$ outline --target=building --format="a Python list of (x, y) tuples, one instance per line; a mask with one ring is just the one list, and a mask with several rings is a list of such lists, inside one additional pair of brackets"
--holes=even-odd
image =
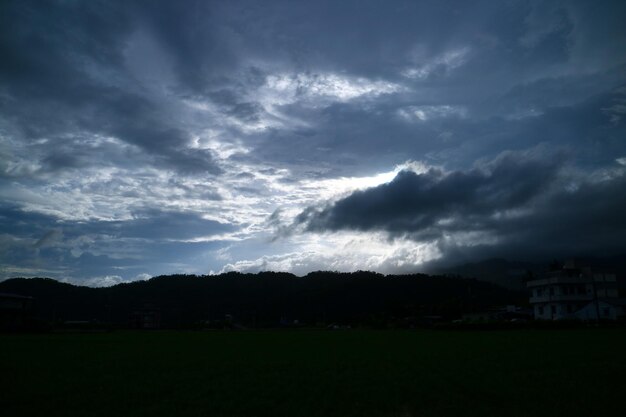
[(552, 320), (574, 319), (581, 320), (615, 320), (624, 316), (624, 300), (619, 298), (616, 275), (610, 272), (580, 266), (575, 261), (569, 261), (559, 268), (554, 268), (539, 279), (534, 279), (527, 282), (527, 287), (531, 291), (530, 299), (535, 319)]

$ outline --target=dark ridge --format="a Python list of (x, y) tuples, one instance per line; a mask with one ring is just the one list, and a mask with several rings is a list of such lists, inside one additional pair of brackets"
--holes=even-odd
[(317, 271), (302, 277), (287, 273), (263, 272), (256, 274), (233, 272), (212, 276), (179, 275), (159, 276), (146, 281), (119, 284), (112, 287), (96, 288), (72, 285), (45, 278), (16, 278), (0, 282), (0, 292), (33, 297), (32, 313), (35, 318), (49, 323), (80, 322), (104, 323), (119, 328), (138, 326), (137, 318), (145, 313), (158, 320), (158, 328), (194, 328), (231, 326), (252, 327), (273, 327), (279, 325), (325, 325), (336, 323), (351, 325), (385, 325), (392, 322), (408, 325), (425, 317), (458, 318), (464, 313), (476, 311), (496, 305), (527, 303), (526, 292), (508, 290), (490, 283), (454, 277), (418, 274), (408, 275), (385, 275), (363, 271), (344, 273)]

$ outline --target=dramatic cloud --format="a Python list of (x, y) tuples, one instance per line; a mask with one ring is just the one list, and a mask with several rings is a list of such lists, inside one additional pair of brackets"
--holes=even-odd
[(391, 182), (354, 193), (320, 208), (309, 207), (297, 216), (295, 222), (310, 232), (348, 230), (388, 232), (390, 236), (422, 242), (436, 242), (442, 256), (459, 259), (468, 258), (467, 253), (477, 256), (520, 257), (529, 260), (545, 260), (555, 256), (592, 255), (615, 255), (623, 251), (623, 238), (626, 234), (626, 221), (622, 213), (626, 212), (626, 171), (622, 168), (596, 172), (590, 177), (583, 177), (564, 168), (556, 156), (549, 159), (532, 154), (507, 153), (467, 171), (444, 172), (438, 169), (432, 169), (420, 174), (410, 171), (401, 171)]
[(530, 159), (520, 159), (511, 154), (506, 154), (483, 166), (465, 172), (461, 171), (446, 173), (439, 169), (431, 169), (425, 173), (417, 174), (411, 171), (403, 171), (390, 183), (355, 193), (319, 211), (308, 209), (298, 216), (297, 221), (306, 222), (308, 230), (331, 230), (348, 229), (365, 230), (380, 229), (392, 232), (417, 232), (442, 223), (455, 223), (455, 217), (462, 215), (465, 219), (477, 216), (489, 216), (523, 207), (553, 182), (558, 166), (552, 161), (541, 161)]
[[(101, 286), (164, 273), (273, 268), (305, 273), (312, 269), (372, 269), (388, 272), (412, 272), (437, 259), (453, 262), (501, 253), (518, 259), (614, 249), (624, 229), (611, 213), (620, 209), (626, 153), (626, 29), (626, 8), (621, 1), (607, 1), (600, 7), (587, 1), (372, 1), (265, 2), (169, 1), (86, 2), (7, 0), (0, 7), (0, 277), (45, 275)], [(586, 238), (575, 238), (569, 230), (583, 230)]]

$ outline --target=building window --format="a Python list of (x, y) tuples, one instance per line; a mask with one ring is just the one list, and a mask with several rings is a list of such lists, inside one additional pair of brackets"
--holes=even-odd
[(551, 309), (551, 313), (554, 317), (555, 314), (556, 316), (557, 310), (555, 305), (551, 305), (550, 307)]
[(544, 310), (543, 306), (538, 306), (538, 315), (542, 316), (544, 314)]
[(555, 295), (555, 292), (554, 287), (550, 287), (549, 292), (550, 295), (553, 296)]

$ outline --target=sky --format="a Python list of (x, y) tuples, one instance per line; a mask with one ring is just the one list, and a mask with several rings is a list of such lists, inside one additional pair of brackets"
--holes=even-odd
[(626, 232), (626, 3), (622, 1), (209, 1), (6, 1), (0, 2), (0, 278), (44, 276), (84, 285), (103, 286), (173, 273), (212, 274), (228, 271), (288, 271), (300, 275), (316, 270), (408, 273), (494, 257), (537, 262), (572, 256), (610, 256), (625, 252)]

